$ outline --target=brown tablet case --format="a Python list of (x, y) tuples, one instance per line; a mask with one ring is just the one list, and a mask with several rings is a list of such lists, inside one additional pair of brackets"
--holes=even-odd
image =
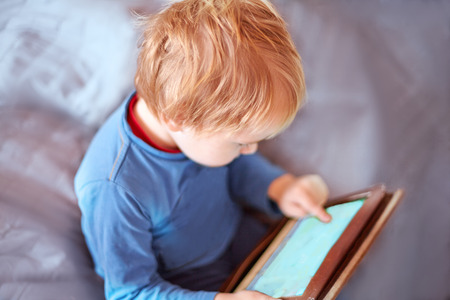
[[(384, 226), (403, 196), (403, 190), (398, 190), (393, 193), (388, 193), (384, 185), (380, 184), (365, 190), (357, 192), (328, 201), (326, 207), (357, 200), (362, 198), (366, 199), (361, 207), (328, 253), (302, 295), (298, 296), (282, 298), (297, 300), (335, 299)], [(301, 221), (284, 218), (253, 251), (225, 283), (221, 288), (221, 292), (231, 292), (245, 289), (276, 250), (297, 222)]]

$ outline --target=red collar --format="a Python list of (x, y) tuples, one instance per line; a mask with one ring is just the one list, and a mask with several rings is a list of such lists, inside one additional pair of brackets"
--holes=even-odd
[(141, 126), (138, 122), (136, 117), (134, 114), (133, 109), (136, 104), (138, 99), (137, 94), (135, 94), (131, 100), (129, 105), (128, 112), (127, 121), (130, 126), (133, 133), (135, 135), (142, 140), (151, 146), (161, 151), (163, 151), (169, 153), (180, 153), (181, 151), (179, 150), (167, 149), (158, 145), (150, 139), (150, 138), (145, 132)]

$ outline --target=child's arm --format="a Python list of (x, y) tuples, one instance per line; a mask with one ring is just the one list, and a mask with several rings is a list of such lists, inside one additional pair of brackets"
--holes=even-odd
[[(259, 154), (241, 156), (230, 165), (231, 171), (230, 185), (232, 193), (237, 200), (268, 214), (274, 216), (280, 216), (280, 211), (288, 217), (299, 218), (311, 214), (316, 216), (322, 221), (326, 222), (330, 221), (330, 217), (324, 210), (323, 205), (326, 201), (328, 196), (328, 188), (319, 175), (310, 175), (299, 177), (288, 174), (283, 170), (272, 164)], [(278, 207), (272, 204), (276, 203)]]
[[(121, 186), (111, 181), (95, 181), (84, 185), (77, 193), (83, 217), (82, 218), (83, 233), (96, 265), (96, 270), (104, 279), (106, 299), (132, 299), (136, 300), (155, 299), (212, 300), (218, 292), (191, 291), (177, 286), (163, 279), (159, 274), (157, 257), (152, 246), (153, 238), (153, 223), (139, 201), (131, 194)], [(180, 248), (180, 256), (184, 252)]]
[(325, 183), (319, 175), (309, 175), (298, 177), (296, 177), (291, 174), (284, 174), (273, 181), (269, 187), (268, 194), (271, 199), (278, 204), (278, 206), (285, 216), (296, 218), (300, 218), (309, 214), (317, 216), (322, 222), (328, 222), (331, 220), (331, 216), (324, 210), (323, 206), (327, 199), (329, 194), (328, 189)]

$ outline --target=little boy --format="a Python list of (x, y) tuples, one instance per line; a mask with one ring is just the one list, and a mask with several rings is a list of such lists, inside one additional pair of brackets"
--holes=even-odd
[(264, 0), (186, 0), (173, 4), (154, 16), (143, 20), (144, 30), (135, 80), (136, 91), (113, 113), (94, 138), (75, 178), (75, 188), (82, 214), (82, 228), (98, 274), (104, 278), (106, 298), (114, 299), (273, 299), (260, 293), (251, 291), (229, 294), (215, 292), (263, 233), (255, 220), (245, 216), (241, 207), (247, 206), (273, 216), (285, 215), (296, 218), (311, 214), (326, 222), (331, 219), (322, 206), (327, 197), (327, 188), (319, 176), (313, 175), (297, 178), (272, 165), (256, 153), (258, 142), (273, 137), (289, 125), (301, 105), (305, 92), (303, 73), (299, 57), (283, 21), (273, 7)]

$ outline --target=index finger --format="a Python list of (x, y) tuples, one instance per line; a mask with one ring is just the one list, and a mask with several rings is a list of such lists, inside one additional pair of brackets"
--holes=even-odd
[(311, 214), (315, 216), (321, 221), (325, 223), (326, 223), (330, 222), (332, 218), (330, 214), (327, 213), (324, 207), (317, 203), (306, 201), (308, 202), (302, 203), (304, 208)]

